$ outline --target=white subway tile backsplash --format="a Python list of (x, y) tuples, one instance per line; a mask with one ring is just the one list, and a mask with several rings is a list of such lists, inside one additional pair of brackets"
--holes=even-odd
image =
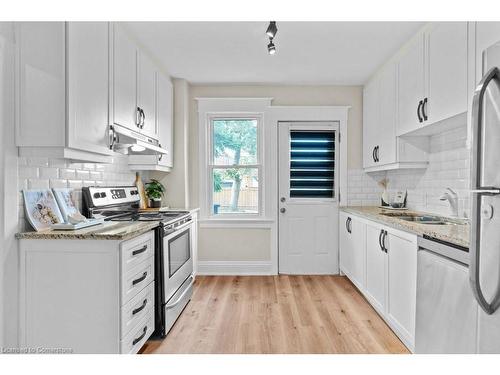
[[(113, 158), (113, 164), (77, 163), (73, 163), (65, 159), (38, 157), (18, 157), (18, 190), (29, 189), (70, 188), (77, 189), (77, 196), (81, 198), (81, 187), (86, 186), (133, 185), (135, 178), (135, 171), (131, 171), (128, 167), (127, 156), (119, 156)], [(25, 219), (23, 198), (21, 192), (19, 195), (19, 231), (31, 230), (29, 224)], [(148, 178), (147, 173), (142, 178)], [(76, 203), (81, 207), (81, 202)]]
[(39, 174), (40, 178), (49, 179), (57, 179), (59, 176), (59, 170), (58, 168), (50, 167), (43, 167), (39, 168)]
[(467, 127), (465, 126), (432, 136), (430, 141), (429, 164), (426, 169), (412, 170), (395, 170), (366, 174), (362, 169), (348, 170), (348, 205), (379, 205), (382, 188), (376, 183), (385, 177), (389, 180), (388, 189), (391, 199), (397, 191), (405, 189), (408, 193), (407, 204), (412, 209), (447, 215), (451, 213), (448, 202), (438, 200), (448, 186), (456, 191), (459, 196), (459, 215), (470, 217), (470, 202), (468, 190), (470, 185), (469, 169), (470, 165), (470, 150), (466, 148), (467, 132)]

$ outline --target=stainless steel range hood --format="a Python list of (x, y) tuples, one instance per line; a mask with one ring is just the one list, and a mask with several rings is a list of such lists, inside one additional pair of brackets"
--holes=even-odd
[(144, 135), (131, 130), (119, 125), (109, 125), (110, 141), (110, 147), (113, 151), (125, 154), (150, 155), (167, 154), (168, 150), (161, 148), (157, 140), (153, 139)]

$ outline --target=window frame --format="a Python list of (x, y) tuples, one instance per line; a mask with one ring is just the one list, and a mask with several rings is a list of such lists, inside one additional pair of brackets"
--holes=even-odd
[[(264, 190), (264, 174), (263, 133), (263, 126), (264, 114), (252, 112), (219, 112), (217, 113), (211, 113), (207, 115), (206, 124), (206, 156), (204, 165), (207, 169), (206, 184), (205, 189), (208, 189), (207, 193), (206, 210), (209, 219), (223, 220), (228, 219), (242, 220), (249, 219), (260, 219), (264, 217), (264, 202), (263, 198)], [(213, 187), (213, 173), (214, 169), (231, 169), (233, 168), (252, 168), (257, 169), (258, 183), (258, 198), (257, 213), (221, 213), (215, 214), (213, 208), (214, 204), (213, 199), (214, 194)], [(213, 148), (214, 142), (214, 132), (213, 123), (217, 120), (256, 120), (257, 124), (257, 133), (256, 164), (235, 164), (231, 165), (215, 164)]]

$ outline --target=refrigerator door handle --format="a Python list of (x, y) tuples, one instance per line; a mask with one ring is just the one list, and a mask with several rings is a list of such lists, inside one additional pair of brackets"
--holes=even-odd
[(497, 195), (500, 191), (497, 187), (483, 187), (479, 186), (481, 182), (482, 142), (482, 131), (483, 103), (484, 97), (488, 84), (494, 79), (498, 85), (500, 82), (500, 72), (497, 67), (493, 67), (486, 74), (475, 89), (472, 106), (472, 134), (473, 140), (472, 144), (471, 185), (475, 188), (471, 192), (476, 193), (472, 198), (471, 239), (469, 253), (470, 258), (469, 277), (473, 293), (478, 303), (485, 312), (490, 315), (494, 313), (499, 306), (500, 298), (500, 290), (497, 290), (496, 295), (491, 302), (486, 301), (480, 283), (480, 245), (481, 217), (480, 213), (481, 207), (481, 195)]

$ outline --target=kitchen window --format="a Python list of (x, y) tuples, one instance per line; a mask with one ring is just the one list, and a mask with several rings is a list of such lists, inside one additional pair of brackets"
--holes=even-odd
[(209, 143), (207, 164), (209, 197), (209, 208), (211, 216), (224, 217), (242, 217), (257, 216), (261, 214), (261, 197), (262, 175), (260, 135), (261, 131), (261, 117), (256, 115), (248, 116), (220, 116), (209, 117)]

